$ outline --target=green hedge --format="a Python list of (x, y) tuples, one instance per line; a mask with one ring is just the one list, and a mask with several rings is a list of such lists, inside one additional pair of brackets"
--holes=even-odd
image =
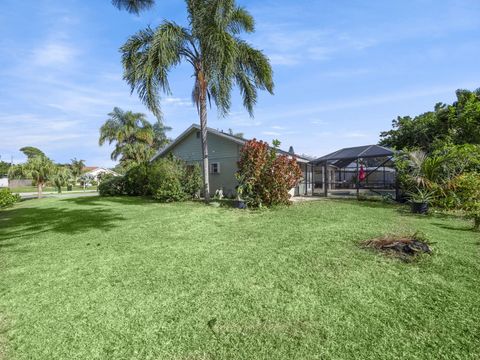
[(0, 190), (0, 208), (4, 208), (12, 205), (17, 202), (21, 200), (20, 195), (16, 194), (14, 194), (7, 188), (3, 188), (1, 189)]

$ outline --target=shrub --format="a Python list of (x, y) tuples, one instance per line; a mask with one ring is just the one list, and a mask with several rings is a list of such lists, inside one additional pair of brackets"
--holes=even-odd
[(187, 199), (187, 195), (184, 191), (178, 178), (173, 177), (169, 179), (161, 182), (160, 186), (156, 189), (153, 195), (153, 198), (162, 202), (168, 202), (183, 201)]
[(18, 194), (14, 194), (7, 188), (3, 188), (1, 189), (0, 190), (0, 208), (2, 208), (10, 206), (17, 202), (21, 199), (19, 195)]
[(475, 230), (480, 230), (480, 173), (464, 173), (456, 177), (452, 183), (452, 188), (459, 208), (465, 211), (468, 217), (474, 219), (474, 226)]
[(240, 156), (240, 160), (238, 164), (239, 170), (237, 174), (237, 178), (239, 182), (239, 186), (237, 190), (238, 194), (249, 206), (254, 207), (269, 206), (283, 204), (289, 204), (290, 195), (289, 190), (296, 186), (302, 177), (302, 172), (294, 157), (283, 155), (278, 156), (276, 148), (280, 143), (274, 142), (274, 147), (270, 148), (266, 142), (254, 140), (247, 141), (241, 150)]
[(149, 194), (149, 183), (148, 179), (149, 173), (149, 165), (144, 163), (131, 167), (125, 174), (123, 178), (124, 178), (124, 189), (126, 194), (132, 196), (144, 196)]
[(183, 172), (182, 186), (184, 191), (190, 198), (194, 198), (199, 197), (199, 194), (202, 187), (202, 179), (200, 166), (197, 164), (193, 165), (186, 165)]
[(98, 188), (101, 196), (114, 196), (118, 195), (141, 196), (150, 195), (155, 199), (164, 202), (180, 201), (193, 198), (199, 193), (202, 184), (199, 165), (192, 166), (187, 164), (183, 161), (171, 157), (160, 159), (152, 164), (146, 163), (140, 164), (130, 167), (123, 177), (106, 177), (102, 179)]
[(148, 190), (156, 200), (167, 202), (176, 201), (180, 201), (193, 198), (199, 193), (201, 186), (201, 179), (200, 170), (198, 165), (192, 166), (187, 164), (183, 161), (173, 158), (163, 158), (151, 165), (148, 172)]
[(99, 184), (98, 189), (98, 190), (101, 196), (115, 196), (124, 195), (126, 194), (125, 189), (125, 185), (124, 178), (120, 176), (116, 177), (112, 177), (104, 180)]

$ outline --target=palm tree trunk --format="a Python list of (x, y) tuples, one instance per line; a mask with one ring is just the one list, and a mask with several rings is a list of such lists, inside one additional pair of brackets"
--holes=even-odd
[(41, 183), (37, 183), (37, 191), (38, 193), (37, 196), (39, 200), (42, 196), (42, 185)]
[(199, 77), (200, 88), (199, 101), (200, 124), (201, 132), (202, 151), (203, 165), (204, 194), (205, 201), (207, 204), (210, 200), (209, 177), (208, 145), (207, 140), (207, 109), (206, 88), (206, 84), (201, 71)]

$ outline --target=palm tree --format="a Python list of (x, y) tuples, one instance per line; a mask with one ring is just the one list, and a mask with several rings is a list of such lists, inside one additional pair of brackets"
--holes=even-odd
[(73, 175), (71, 170), (68, 168), (64, 166), (57, 166), (55, 173), (52, 175), (51, 180), (57, 189), (58, 193), (62, 193), (62, 186), (66, 186), (67, 184), (71, 179)]
[(257, 100), (257, 89), (266, 90), (273, 94), (272, 70), (268, 58), (259, 50), (255, 49), (238, 36), (243, 32), (250, 33), (254, 32), (254, 19), (245, 9), (237, 6), (233, 0), (186, 0), (189, 24), (188, 28), (166, 20), (155, 30), (149, 27), (130, 37), (121, 49), (124, 69), (124, 78), (131, 87), (132, 91), (136, 90), (141, 100), (157, 117), (161, 116), (159, 100), (159, 92), (170, 94), (168, 78), (169, 71), (181, 62), (186, 61), (192, 66), (194, 82), (192, 98), (200, 118), (202, 147), (204, 191), (205, 201), (209, 202), (209, 179), (207, 129), (207, 102), (213, 101), (222, 116), (228, 114), (231, 104), (231, 88), (237, 85), (243, 98), (243, 105), (253, 117), (253, 108)]
[(437, 185), (448, 179), (443, 179), (444, 173), (442, 168), (444, 161), (441, 157), (435, 156), (429, 156), (424, 152), (420, 150), (416, 150), (408, 153), (408, 158), (411, 170), (410, 173), (411, 177), (415, 182), (417, 187), (429, 189), (430, 190), (437, 187)]
[(85, 166), (85, 160), (78, 160), (75, 158), (73, 159), (71, 159), (71, 163), (69, 167), (70, 167), (74, 185), (76, 185), (77, 181), (77, 178), (81, 175), (83, 170)]
[(33, 179), (37, 186), (38, 198), (41, 198), (42, 192), (43, 187), (53, 174), (55, 169), (55, 166), (51, 160), (47, 157), (43, 155), (37, 155), (39, 156), (34, 156), (28, 159), (26, 163), (12, 166), (9, 170), (9, 178), (13, 178), (20, 177)]
[(108, 114), (110, 118), (101, 126), (100, 133), (99, 144), (103, 145), (107, 140), (109, 144), (115, 143), (115, 147), (111, 155), (112, 160), (117, 160), (120, 156), (120, 163), (127, 166), (132, 163), (136, 164), (147, 161), (154, 155), (156, 150), (165, 145), (168, 140), (165, 135), (165, 132), (171, 129), (164, 126), (159, 120), (153, 125), (146, 119), (146, 115), (142, 113), (135, 113), (131, 111), (124, 111), (117, 107), (115, 107), (112, 112)]
[(153, 0), (112, 0), (112, 4), (121, 10), (124, 9), (131, 13), (138, 14), (143, 10), (149, 9), (150, 8), (154, 5), (155, 1)]

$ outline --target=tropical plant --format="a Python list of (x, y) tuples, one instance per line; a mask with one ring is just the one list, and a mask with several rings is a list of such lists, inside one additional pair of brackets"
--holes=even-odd
[(20, 195), (18, 194), (13, 194), (9, 188), (3, 188), (1, 189), (0, 190), (0, 208), (2, 208), (10, 206), (19, 201), (20, 201)]
[(242, 32), (250, 33), (254, 32), (254, 21), (251, 15), (243, 8), (237, 6), (233, 0), (187, 0), (188, 27), (184, 27), (170, 21), (165, 21), (155, 29), (149, 27), (132, 36), (121, 48), (124, 71), (124, 78), (130, 86), (132, 91), (136, 90), (141, 100), (157, 117), (161, 116), (159, 92), (170, 93), (168, 78), (169, 71), (184, 60), (193, 67), (194, 84), (192, 94), (192, 98), (200, 118), (203, 161), (204, 198), (208, 202), (210, 198), (207, 133), (207, 102), (213, 101), (222, 116), (227, 114), (231, 105), (231, 90), (234, 85), (238, 86), (243, 99), (243, 104), (253, 117), (253, 108), (257, 100), (257, 88), (273, 93), (272, 70), (268, 60), (262, 52), (254, 48), (239, 38)]
[(42, 194), (42, 190), (45, 185), (50, 178), (55, 172), (55, 165), (50, 159), (45, 156), (40, 155), (29, 158), (26, 163), (12, 166), (9, 170), (9, 178), (16, 178), (21, 177), (33, 179), (33, 180), (37, 187), (38, 198), (41, 198)]
[(419, 203), (425, 203), (430, 204), (435, 198), (435, 193), (431, 191), (424, 189), (420, 188), (416, 188), (416, 190), (407, 192), (407, 196), (408, 196), (410, 202)]
[(73, 159), (71, 159), (71, 164), (69, 165), (73, 179), (73, 184), (77, 184), (77, 180), (78, 178), (82, 173), (85, 166), (85, 160), (78, 160), (75, 158)]
[(153, 0), (112, 0), (112, 4), (121, 10), (124, 9), (131, 13), (138, 14), (142, 11), (150, 8), (154, 5), (155, 1)]
[(62, 166), (57, 166), (56, 170), (52, 176), (51, 177), (51, 181), (57, 189), (58, 193), (62, 193), (62, 187), (67, 185), (72, 178), (73, 178), (72, 173), (72, 172), (69, 168)]
[(111, 155), (112, 160), (117, 160), (120, 156), (120, 164), (127, 169), (131, 164), (139, 164), (150, 160), (150, 159), (160, 147), (164, 146), (168, 141), (164, 132), (171, 129), (166, 127), (159, 121), (153, 125), (146, 119), (146, 115), (142, 113), (135, 113), (131, 111), (124, 111), (116, 106), (109, 115), (109, 119), (101, 126), (100, 133), (99, 144), (103, 145), (107, 140), (109, 144), (115, 143), (115, 148)]
[(290, 204), (289, 200), (290, 196), (289, 191), (297, 185), (302, 176), (302, 172), (296, 161), (295, 157), (287, 155), (277, 155), (277, 149), (279, 142), (274, 142), (274, 147), (269, 147), (267, 143), (253, 139), (245, 143), (241, 150), (238, 165), (237, 179), (239, 183), (237, 190), (238, 196), (250, 206), (254, 207), (269, 206), (283, 204)]

